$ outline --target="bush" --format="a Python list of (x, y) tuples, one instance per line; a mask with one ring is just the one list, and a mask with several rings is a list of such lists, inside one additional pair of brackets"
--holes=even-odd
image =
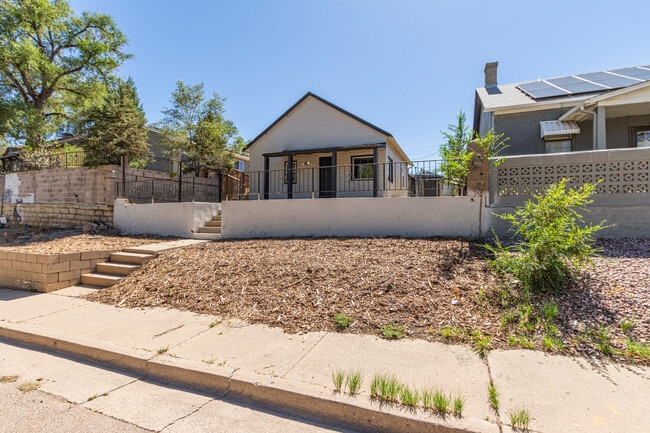
[(586, 225), (579, 211), (586, 211), (585, 206), (593, 201), (589, 198), (595, 191), (595, 185), (587, 184), (576, 190), (567, 188), (565, 178), (561, 182), (549, 186), (544, 193), (535, 196), (512, 214), (497, 215), (503, 219), (510, 222), (516, 241), (514, 245), (505, 248), (497, 237), (495, 246), (486, 246), (495, 256), (491, 263), (494, 269), (502, 275), (513, 277), (526, 289), (540, 291), (552, 291), (566, 287), (575, 277), (580, 270), (593, 263), (590, 257), (598, 251), (594, 246), (594, 233), (604, 228), (603, 222), (597, 225)]

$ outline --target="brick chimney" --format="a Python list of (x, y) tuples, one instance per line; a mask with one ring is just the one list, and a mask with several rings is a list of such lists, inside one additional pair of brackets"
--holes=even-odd
[(485, 75), (485, 87), (488, 88), (497, 87), (497, 72), (498, 62), (490, 62), (486, 63), (484, 71)]

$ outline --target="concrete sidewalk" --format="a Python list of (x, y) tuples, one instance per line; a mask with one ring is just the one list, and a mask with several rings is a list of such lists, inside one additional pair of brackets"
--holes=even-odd
[[(466, 347), (414, 340), (388, 341), (371, 336), (320, 332), (297, 335), (263, 325), (253, 325), (237, 320), (216, 323), (216, 317), (166, 309), (125, 309), (86, 301), (77, 297), (91, 289), (82, 287), (73, 287), (47, 294), (0, 289), (0, 337), (71, 352), (156, 377), (208, 389), (223, 390), (262, 403), (349, 423), (354, 426), (387, 431), (424, 431), (437, 425), (439, 431), (509, 431), (507, 412), (526, 407), (534, 419), (530, 430), (549, 432), (644, 432), (650, 424), (650, 369), (523, 350), (492, 351), (485, 362)], [(369, 399), (369, 384), (374, 373), (392, 373), (404, 383), (419, 388), (440, 389), (449, 394), (461, 393), (467, 398), (462, 418), (442, 417), (422, 410), (408, 411), (399, 406), (381, 405)], [(361, 394), (354, 397), (333, 392), (331, 373), (337, 369), (362, 371), (365, 380)], [(491, 410), (487, 401), (487, 385), (491, 378), (501, 393), (499, 414)], [(121, 397), (108, 394), (104, 401)]]

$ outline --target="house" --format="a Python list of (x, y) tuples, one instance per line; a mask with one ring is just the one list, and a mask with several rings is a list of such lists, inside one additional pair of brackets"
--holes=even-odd
[(507, 148), (503, 151), (502, 155), (519, 155), (607, 149), (650, 147), (650, 65), (638, 66), (592, 72), (504, 85), (497, 83), (497, 61), (485, 65), (485, 86), (475, 90), (474, 131), (481, 135), (491, 129), (509, 139)]
[(316, 198), (406, 195), (408, 190), (408, 168), (410, 160), (392, 135), (388, 132), (312, 93), (308, 92), (254, 139), (249, 144), (245, 150), (250, 156), (249, 168), (250, 198)]

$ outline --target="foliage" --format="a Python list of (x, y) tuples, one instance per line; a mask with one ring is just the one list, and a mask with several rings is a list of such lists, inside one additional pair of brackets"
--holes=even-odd
[(345, 375), (345, 374), (342, 370), (338, 370), (334, 372), (332, 372), (332, 379), (334, 387), (337, 392), (340, 392), (343, 386)]
[(629, 337), (625, 337), (625, 345), (628, 356), (638, 357), (644, 359), (650, 359), (650, 344), (649, 344), (634, 340)]
[(472, 131), (468, 125), (465, 113), (461, 110), (456, 118), (456, 124), (452, 124), (448, 125), (448, 132), (442, 131), (445, 141), (439, 148), (439, 153), (442, 160), (440, 167), (440, 171), (443, 176), (454, 189), (454, 194), (457, 193), (458, 188), (465, 186), (467, 177), (469, 173), (473, 152), (468, 150), (468, 144), (472, 138)]
[(391, 402), (397, 402), (401, 386), (395, 377), (387, 374), (383, 374), (381, 375), (375, 375), (370, 385), (370, 390), (371, 398), (374, 398)]
[(360, 389), (363, 382), (363, 378), (361, 372), (357, 371), (352, 372), (348, 372), (346, 376), (346, 385), (348, 392), (352, 395), (356, 394)]
[(561, 182), (549, 186), (543, 194), (536, 195), (513, 213), (498, 216), (512, 224), (512, 232), (518, 240), (514, 245), (507, 247), (502, 245), (497, 237), (495, 247), (486, 246), (496, 256), (491, 262), (494, 269), (502, 275), (513, 276), (525, 289), (539, 291), (553, 291), (566, 287), (575, 277), (578, 271), (592, 263), (591, 256), (598, 251), (594, 246), (594, 233), (603, 228), (603, 223), (595, 225), (586, 225), (578, 210), (586, 210), (585, 206), (593, 201), (589, 198), (595, 192), (595, 185), (587, 184), (576, 190), (567, 188), (565, 178)]
[(234, 154), (240, 152), (245, 144), (244, 140), (237, 136), (238, 131), (233, 122), (224, 118), (225, 109), (224, 104), (226, 100), (214, 92), (211, 98), (206, 100), (203, 82), (196, 85), (187, 85), (179, 80), (170, 98), (171, 107), (162, 110), (166, 117), (156, 125), (161, 130), (163, 137), (162, 144), (168, 148), (168, 152), (174, 159), (182, 156), (187, 171), (193, 171), (197, 173), (233, 168), (234, 160)]
[(394, 322), (390, 322), (390, 323), (379, 328), (379, 331), (384, 338), (389, 339), (399, 339), (403, 338), (406, 327), (404, 326), (397, 326)]
[(83, 143), (89, 165), (97, 165), (108, 162), (115, 163), (120, 160), (120, 156), (124, 155), (134, 162), (147, 159), (149, 153), (145, 114), (139, 100), (134, 82), (130, 79), (126, 81), (121, 81), (105, 95), (102, 104), (89, 108), (85, 114), (87, 125), (88, 136)]
[(333, 318), (334, 322), (338, 328), (345, 329), (347, 329), (354, 321), (351, 317), (341, 314), (335, 314)]
[(472, 334), (472, 340), (474, 344), (474, 351), (480, 356), (478, 357), (484, 358), (487, 354), (490, 346), (491, 340), (491, 336), (484, 336), (479, 330), (475, 330)]
[(128, 40), (117, 27), (112, 17), (103, 14), (86, 12), (76, 15), (65, 0), (5, 0), (0, 3), (0, 134), (15, 141), (24, 141), (28, 147), (44, 148), (44, 137), (54, 132), (86, 107), (100, 100), (105, 90), (105, 85), (112, 80), (111, 74), (130, 56), (123, 51)]
[(447, 413), (449, 410), (452, 403), (451, 398), (446, 395), (440, 390), (437, 390), (432, 393), (431, 398), (432, 408), (442, 413)]
[(454, 398), (453, 405), (453, 413), (457, 416), (462, 416), (462, 412), (464, 407), (465, 402), (465, 398), (461, 395), (460, 394)]
[(419, 394), (417, 390), (411, 390), (407, 385), (402, 385), (400, 389), (399, 396), (400, 402), (404, 405), (409, 407), (413, 407), (417, 406), (420, 400)]
[(634, 326), (635, 322), (634, 320), (628, 321), (627, 319), (623, 319), (621, 322), (621, 328), (624, 333), (626, 333), (631, 330)]
[(603, 325), (599, 325), (587, 331), (587, 336), (591, 338), (595, 347), (605, 355), (611, 355), (620, 354), (620, 352), (612, 346), (610, 331), (608, 327)]
[(488, 399), (491, 406), (495, 411), (498, 411), (499, 407), (499, 398), (500, 394), (496, 386), (491, 379), (488, 385)]
[(526, 409), (520, 409), (514, 411), (508, 412), (508, 416), (510, 421), (511, 426), (515, 429), (519, 429), (524, 431), (528, 431), (530, 424), (533, 420), (528, 410)]

